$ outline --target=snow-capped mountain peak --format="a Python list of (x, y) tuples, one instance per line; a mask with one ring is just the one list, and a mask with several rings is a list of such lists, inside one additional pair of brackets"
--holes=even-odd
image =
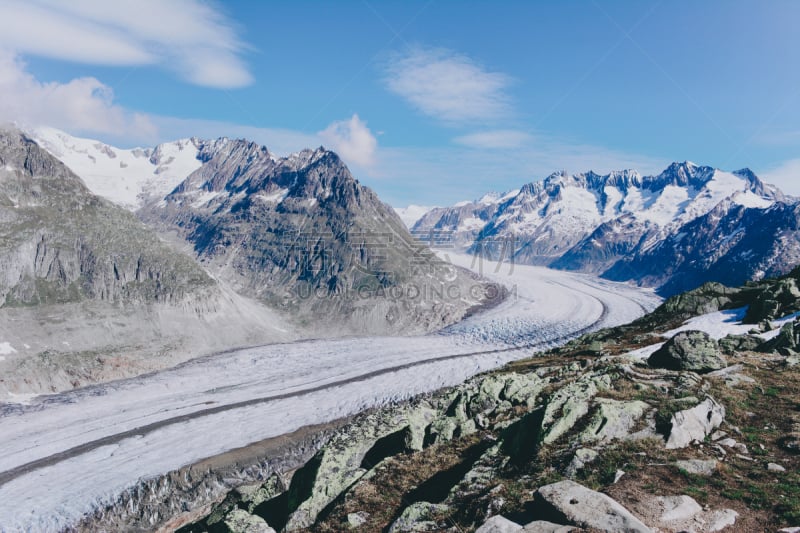
[[(515, 260), (536, 264), (557, 264), (566, 256), (570, 268), (601, 270), (634, 246), (648, 249), (685, 224), (709, 212), (723, 201), (750, 208), (765, 208), (784, 198), (780, 191), (765, 184), (749, 170), (727, 172), (686, 161), (673, 163), (656, 176), (644, 176), (631, 169), (601, 174), (592, 171), (571, 175), (563, 171), (553, 173), (542, 180), (528, 183), (489, 210), (483, 209), (483, 204), (498, 197), (493, 192), (476, 202), (461, 203), (452, 207), (433, 210), (420, 219), (414, 227), (416, 231), (438, 229), (452, 231), (456, 243), (474, 250), (500, 240), (514, 240)], [(597, 248), (605, 250), (599, 258), (596, 253)]]
[(203, 164), (199, 157), (200, 141), (194, 138), (182, 139), (149, 148), (119, 149), (96, 140), (76, 137), (54, 128), (41, 127), (28, 132), (37, 143), (65, 164), (84, 181), (91, 191), (129, 210), (136, 210), (149, 200), (165, 196), (188, 176)]

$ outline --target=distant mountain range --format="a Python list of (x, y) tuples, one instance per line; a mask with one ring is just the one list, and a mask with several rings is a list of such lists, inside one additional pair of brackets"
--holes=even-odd
[(785, 273), (795, 265), (800, 254), (796, 200), (762, 181), (748, 169), (729, 172), (685, 162), (672, 164), (657, 176), (643, 176), (631, 170), (599, 175), (592, 172), (572, 176), (560, 172), (505, 194), (491, 193), (478, 200), (430, 210), (411, 225), (412, 233), (423, 234), (435, 231), (437, 240), (449, 239), (454, 246), (490, 257), (563, 269), (594, 273), (613, 280), (630, 281), (657, 288), (665, 296), (689, 289), (712, 279), (738, 285), (749, 279)]

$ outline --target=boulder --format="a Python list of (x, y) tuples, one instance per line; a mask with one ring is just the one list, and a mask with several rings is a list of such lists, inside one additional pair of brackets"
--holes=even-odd
[(404, 431), (408, 426), (405, 411), (391, 411), (386, 412), (380, 411), (365, 417), (337, 433), (316, 455), (294, 474), (287, 494), (289, 515), (285, 530), (289, 532), (307, 528), (315, 522), (319, 513), (386, 456), (403, 451), (395, 449), (403, 443)]
[(729, 355), (733, 355), (737, 352), (746, 351), (756, 351), (764, 342), (762, 338), (754, 335), (727, 335), (727, 336), (719, 340), (719, 346), (723, 353)]
[(671, 418), (671, 426), (667, 440), (666, 449), (684, 448), (694, 441), (702, 441), (721, 424), (725, 416), (725, 408), (709, 396), (701, 403), (693, 408), (677, 412)]
[(477, 529), (475, 533), (510, 533), (522, 531), (522, 526), (500, 515), (496, 515), (488, 519), (482, 526)]
[(577, 436), (577, 441), (581, 443), (607, 443), (617, 439), (621, 440), (629, 438), (638, 422), (652, 407), (648, 404), (639, 400), (629, 401), (622, 401), (605, 398), (598, 398), (593, 402), (596, 409), (586, 428)]
[(706, 333), (701, 331), (685, 331), (677, 334), (668, 341), (648, 358), (648, 365), (652, 367), (679, 371), (684, 370), (702, 373), (720, 369), (726, 366), (725, 358), (721, 353), (717, 342)]
[(731, 509), (725, 509), (721, 510), (713, 511), (706, 518), (706, 531), (711, 532), (715, 532), (723, 530), (734, 525), (739, 515), (737, 512)]
[(279, 473), (272, 473), (263, 484), (255, 485), (244, 485), (235, 489), (233, 493), (238, 499), (238, 506), (253, 514), (255, 508), (262, 503), (275, 497), (287, 490), (288, 487)]
[(718, 461), (715, 459), (708, 460), (694, 459), (688, 460), (679, 460), (674, 463), (676, 467), (690, 474), (696, 475), (707, 476), (713, 475), (716, 471), (718, 466)]
[(570, 478), (574, 477), (576, 474), (588, 464), (594, 461), (599, 457), (599, 453), (593, 449), (585, 448), (580, 448), (576, 450), (572, 460), (566, 468), (565, 475)]
[(778, 353), (787, 356), (792, 356), (800, 352), (800, 327), (796, 327), (794, 322), (788, 322), (782, 326), (778, 335), (772, 339), (759, 346), (758, 351), (766, 353)]
[(692, 498), (686, 495), (678, 496), (666, 496), (658, 498), (661, 508), (661, 513), (660, 520), (663, 523), (676, 522), (684, 522), (690, 520), (697, 515), (702, 512), (702, 507)]
[(276, 533), (274, 529), (269, 526), (263, 519), (258, 516), (249, 514), (247, 511), (240, 509), (234, 509), (227, 514), (223, 522), (225, 528), (227, 528), (226, 533)]
[(432, 519), (438, 514), (449, 512), (449, 507), (441, 504), (433, 504), (428, 502), (420, 501), (412, 504), (405, 508), (400, 517), (395, 520), (389, 528), (388, 533), (397, 533), (439, 530), (438, 524)]
[(610, 532), (644, 533), (652, 531), (630, 512), (617, 502), (606, 495), (589, 489), (572, 481), (566, 480), (557, 483), (541, 487), (535, 492), (534, 509), (537, 516), (559, 522), (584, 528)]
[(523, 533), (569, 533), (575, 531), (575, 527), (558, 524), (552, 522), (541, 520), (537, 520), (526, 525), (522, 530)]
[(368, 521), (370, 514), (362, 511), (361, 512), (351, 513), (347, 514), (347, 524), (350, 529), (357, 529), (364, 525)]
[(776, 463), (768, 463), (767, 465), (767, 469), (769, 472), (780, 473), (784, 472), (787, 470), (783, 466)]
[(607, 373), (587, 373), (571, 383), (563, 387), (553, 394), (546, 406), (542, 422), (543, 434), (542, 441), (546, 444), (551, 444), (571, 430), (579, 420), (589, 412), (591, 399), (601, 390), (608, 390), (611, 386), (611, 376)]

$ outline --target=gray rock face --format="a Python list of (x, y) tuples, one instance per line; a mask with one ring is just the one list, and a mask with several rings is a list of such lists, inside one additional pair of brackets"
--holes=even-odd
[(576, 530), (575, 528), (547, 521), (538, 520), (529, 523), (521, 530), (525, 533), (568, 533)]
[(666, 445), (667, 449), (683, 448), (695, 441), (702, 441), (716, 429), (723, 422), (725, 415), (725, 408), (710, 397), (693, 408), (677, 412), (671, 418), (671, 428)]
[(707, 476), (713, 475), (716, 471), (719, 463), (714, 459), (709, 460), (693, 459), (688, 460), (682, 460), (676, 461), (675, 466), (680, 469), (685, 471), (691, 474)]
[(669, 340), (657, 351), (649, 357), (648, 364), (652, 367), (673, 370), (685, 370), (703, 373), (720, 369), (726, 366), (726, 362), (719, 349), (718, 343), (706, 333), (701, 331), (687, 331), (679, 333)]
[(264, 520), (257, 516), (252, 515), (241, 509), (235, 509), (230, 512), (224, 520), (223, 524), (228, 533), (275, 533), (275, 530), (268, 525)]
[(651, 533), (650, 529), (624, 507), (606, 495), (591, 490), (575, 482), (567, 480), (539, 488), (535, 495), (535, 505), (538, 511), (544, 516), (560, 517), (559, 522), (576, 526), (610, 532)]
[(797, 322), (790, 322), (783, 325), (778, 335), (774, 338), (764, 343), (757, 348), (762, 352), (773, 352), (788, 356), (796, 355), (800, 350), (800, 327), (797, 327)]
[(482, 526), (477, 529), (475, 533), (512, 533), (524, 530), (522, 526), (500, 515), (496, 515), (488, 519)]

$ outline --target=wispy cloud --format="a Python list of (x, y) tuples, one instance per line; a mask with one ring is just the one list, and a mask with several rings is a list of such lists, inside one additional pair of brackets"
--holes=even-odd
[(45, 83), (39, 81), (25, 69), (25, 65), (11, 53), (0, 50), (0, 122), (17, 122), (22, 125), (33, 126), (47, 125), (67, 129), (72, 132), (114, 135), (126, 134), (129, 138), (145, 142), (155, 140), (157, 133), (156, 127), (147, 115), (130, 112), (113, 103), (113, 90), (93, 77), (76, 78), (66, 83), (49, 82)]
[(360, 166), (370, 166), (374, 163), (374, 159), (377, 146), (377, 140), (365, 123), (361, 121), (356, 113), (348, 120), (334, 122), (318, 134), (323, 140), (327, 144), (345, 160)]
[(785, 193), (795, 196), (800, 196), (800, 158), (786, 161), (780, 165), (762, 174), (762, 178), (767, 182), (776, 185)]
[(499, 149), (508, 149), (520, 147), (533, 141), (533, 136), (527, 132), (516, 130), (493, 130), (474, 133), (457, 137), (453, 141), (457, 144), (476, 148)]
[(250, 85), (254, 79), (240, 56), (245, 48), (231, 23), (214, 5), (198, 0), (119, 0), (112, 2), (100, 0), (73, 0), (67, 3), (56, 0), (4, 0), (0, 5), (0, 20), (5, 21), (0, 32), (0, 47), (19, 53), (99, 65), (157, 65), (175, 72), (190, 83), (217, 88), (234, 88)]
[(403, 55), (397, 55), (389, 62), (384, 80), (388, 89), (402, 97), (423, 113), (449, 123), (461, 123), (492, 120), (509, 115), (509, 100), (506, 90), (512, 80), (506, 74), (488, 71), (468, 56), (444, 49), (427, 49), (418, 47)]

